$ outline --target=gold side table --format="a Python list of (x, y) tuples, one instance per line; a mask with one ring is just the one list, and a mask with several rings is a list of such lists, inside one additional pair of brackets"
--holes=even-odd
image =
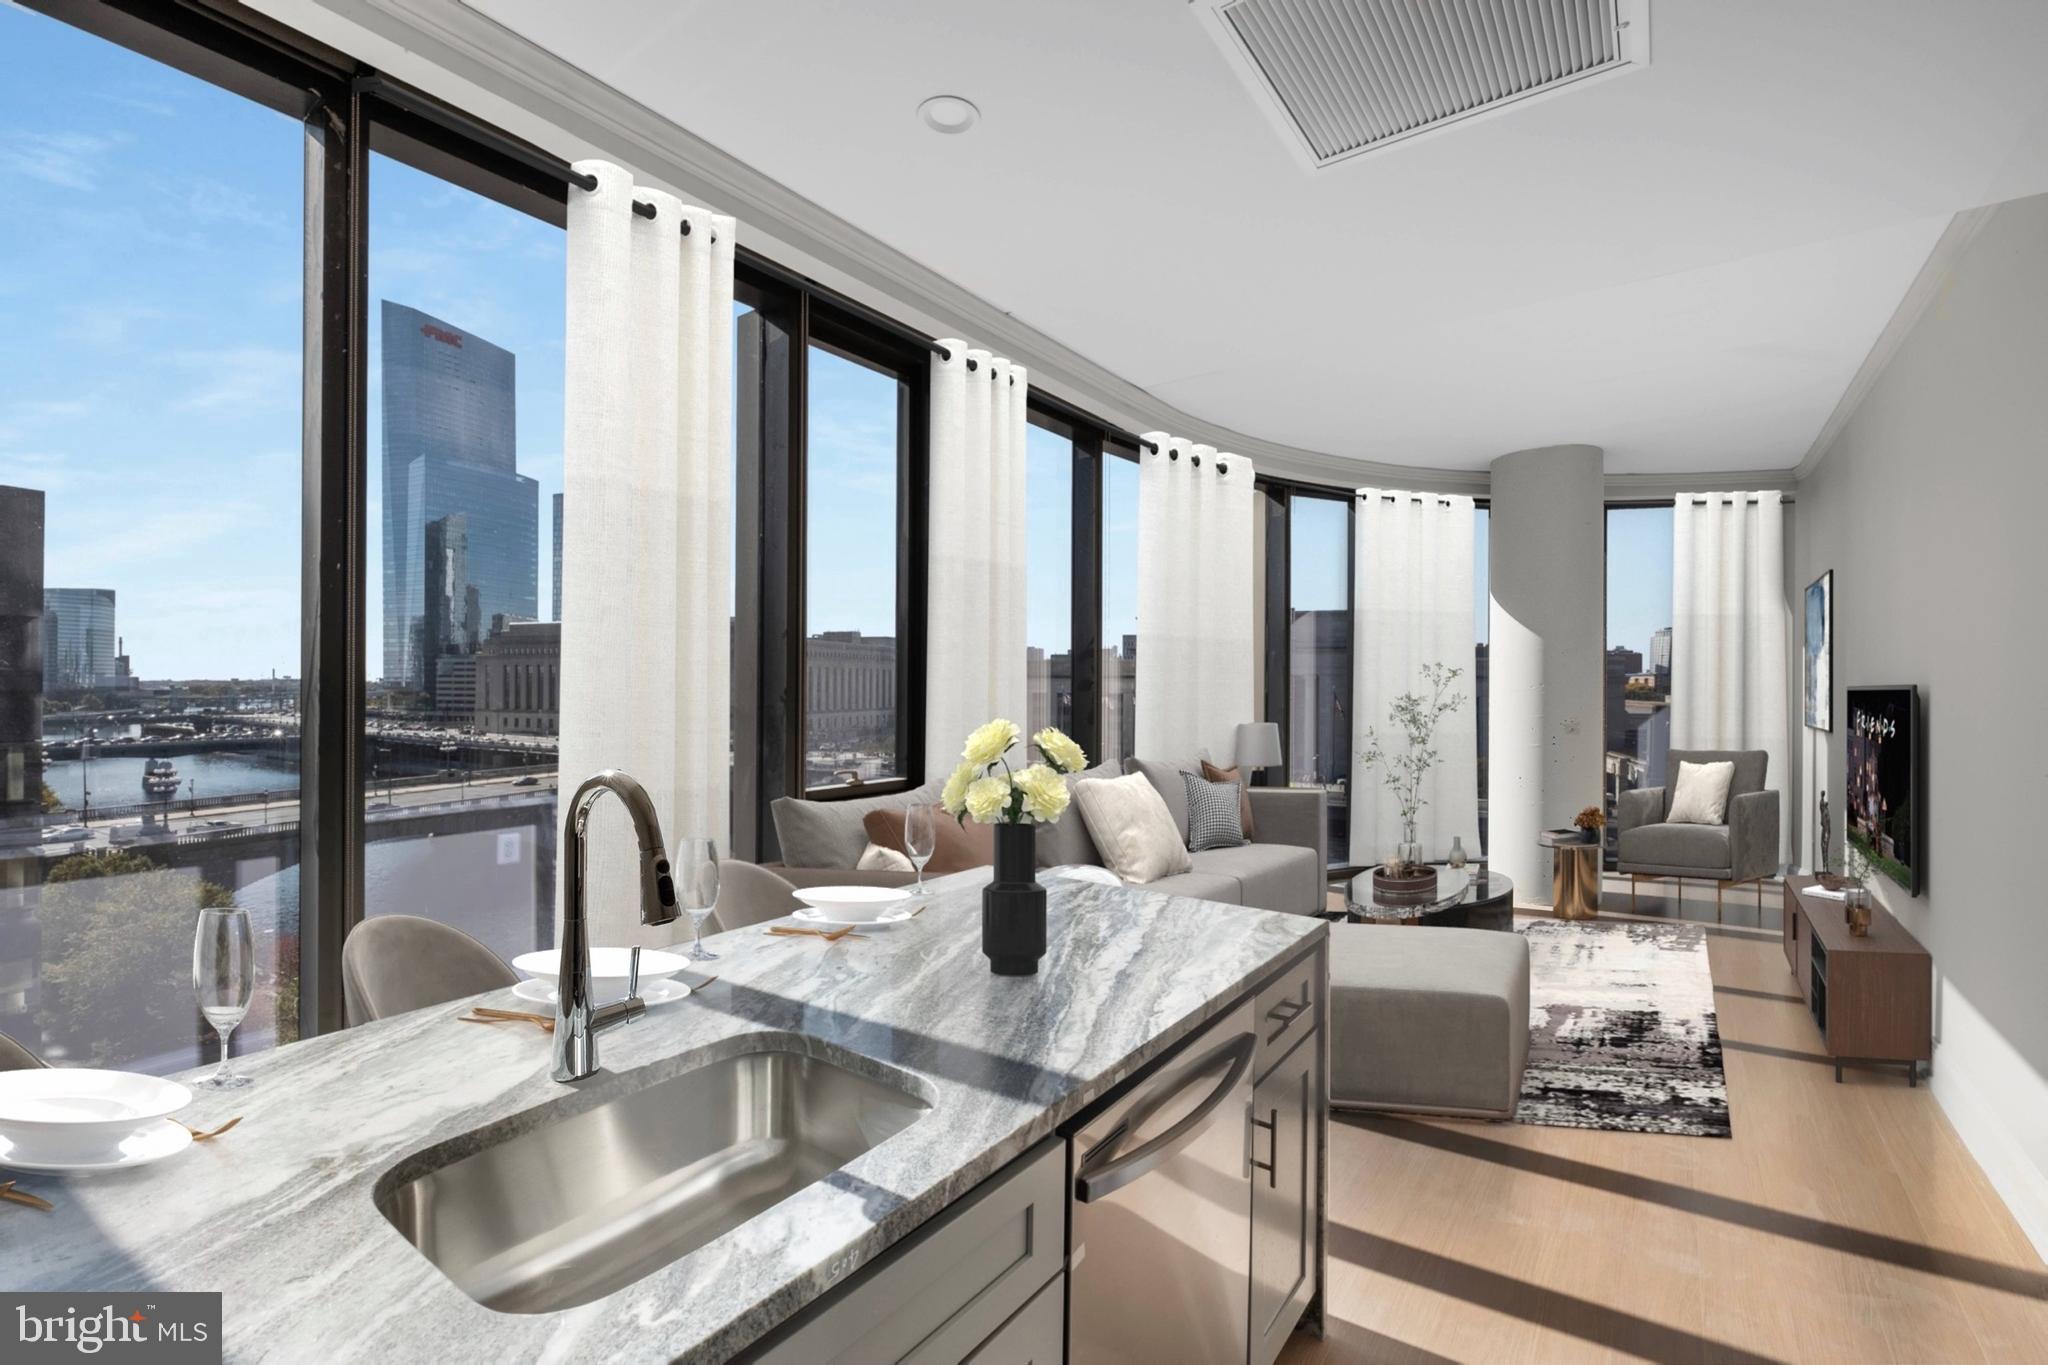
[(1546, 831), (1539, 837), (1542, 844), (1551, 849), (1553, 856), (1553, 914), (1566, 921), (1598, 918), (1601, 892), (1602, 848), (1598, 841), (1586, 841), (1576, 837), (1577, 831)]

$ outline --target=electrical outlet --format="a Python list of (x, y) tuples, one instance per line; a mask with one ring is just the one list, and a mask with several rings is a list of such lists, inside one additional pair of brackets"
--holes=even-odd
[(517, 865), (521, 860), (521, 835), (517, 830), (498, 833), (496, 861), (499, 866)]

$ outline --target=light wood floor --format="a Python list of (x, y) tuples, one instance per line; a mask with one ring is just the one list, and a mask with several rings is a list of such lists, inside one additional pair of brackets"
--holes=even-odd
[(1320, 1343), (1299, 1334), (1281, 1358), (1285, 1365), (1363, 1362), (1699, 1361), (1990, 1362), (2048, 1361), (2048, 1273), (1924, 1086), (1909, 1090), (1899, 1071), (1847, 1071), (1838, 1086), (1787, 969), (1771, 912), (1765, 934), (1731, 925), (1708, 939), (1735, 1131), (1731, 1140), (1594, 1132), (1509, 1124), (1334, 1117), (1331, 1127), (1329, 1335)]

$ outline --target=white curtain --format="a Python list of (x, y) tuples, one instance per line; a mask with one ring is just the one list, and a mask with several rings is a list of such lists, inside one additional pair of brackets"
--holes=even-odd
[[(732, 337), (734, 221), (633, 182), (629, 172), (600, 160), (575, 167), (598, 178), (595, 190), (569, 190), (564, 449), (560, 775), (562, 802), (584, 778), (604, 768), (622, 768), (648, 788), (668, 841), (707, 836), (729, 853)], [(678, 930), (640, 928), (636, 844), (619, 802), (606, 797), (593, 811), (590, 827), (590, 935), (595, 944), (673, 942)], [(635, 199), (655, 206), (651, 220), (633, 213)]]
[(1026, 724), (1026, 570), (1025, 513), (1027, 369), (956, 339), (944, 339), (931, 361), (928, 621), (926, 711), (926, 777), (944, 777), (956, 763), (968, 733), (994, 717)]
[(1430, 663), (1461, 670), (1444, 695), (1463, 700), (1438, 720), (1432, 744), (1439, 758), (1422, 783), (1416, 833), (1427, 858), (1443, 859), (1457, 836), (1470, 856), (1479, 856), (1474, 596), (1474, 502), (1467, 497), (1367, 488), (1358, 490), (1354, 561), (1352, 760), (1349, 786), (1351, 862), (1362, 864), (1384, 860), (1402, 839), (1401, 810), (1379, 767), (1367, 769), (1358, 759), (1367, 747), (1366, 729), (1373, 726), (1390, 756), (1407, 752), (1405, 733), (1389, 719), (1390, 706), (1401, 694), (1433, 695), (1421, 672)]
[[(1769, 755), (1767, 785), (1784, 792), (1789, 784), (1787, 737), (1790, 615), (1784, 581), (1784, 506), (1781, 492), (1680, 494), (1674, 502), (1674, 538), (1671, 743), (1675, 749), (1762, 749)], [(1791, 802), (1781, 799), (1780, 849), (1790, 849)]]
[(1235, 726), (1259, 719), (1254, 690), (1254, 468), (1250, 459), (1155, 432), (1143, 439), (1157, 449), (1141, 449), (1139, 479), (1135, 755), (1177, 762), (1204, 756), (1225, 767), (1234, 762)]

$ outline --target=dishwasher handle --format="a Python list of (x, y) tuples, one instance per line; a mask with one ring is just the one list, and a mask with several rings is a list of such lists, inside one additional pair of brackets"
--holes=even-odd
[[(1194, 1068), (1193, 1076), (1204, 1074), (1219, 1061), (1228, 1060), (1228, 1070), (1211, 1094), (1194, 1110), (1153, 1139), (1091, 1171), (1086, 1166), (1075, 1174), (1074, 1198), (1082, 1204), (1091, 1203), (1121, 1189), (1155, 1169), (1189, 1141), (1193, 1139), (1238, 1086), (1251, 1064), (1257, 1037), (1248, 1032), (1223, 1045)], [(1180, 1092), (1183, 1086), (1148, 1108), (1154, 1111)]]

